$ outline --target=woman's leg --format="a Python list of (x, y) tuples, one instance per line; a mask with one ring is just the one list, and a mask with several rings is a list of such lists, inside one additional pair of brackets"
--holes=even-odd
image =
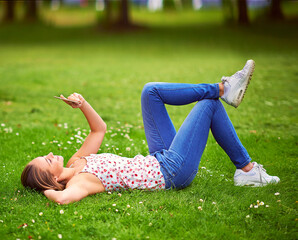
[(155, 154), (156, 158), (160, 161), (162, 167), (167, 171), (169, 180), (171, 183), (172, 187), (181, 188), (188, 186), (194, 178), (197, 172), (201, 157), (205, 148), (210, 127), (215, 138), (223, 149), (224, 149), (238, 169), (246, 165), (250, 162), (250, 157), (238, 138), (231, 122), (224, 108), (219, 100), (211, 99), (204, 99), (196, 104), (183, 123), (173, 140), (171, 145), (168, 150), (164, 150)]
[(165, 107), (165, 104), (176, 105), (183, 105), (204, 99), (214, 99), (219, 97), (219, 89), (218, 84), (192, 84), (170, 83), (149, 83), (144, 86), (141, 99), (143, 119), (146, 137), (148, 143), (150, 155), (163, 149), (168, 150), (176, 134), (176, 131)]

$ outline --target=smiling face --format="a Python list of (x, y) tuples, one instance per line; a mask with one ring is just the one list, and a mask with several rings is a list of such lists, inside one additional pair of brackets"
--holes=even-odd
[(62, 156), (53, 155), (53, 154), (51, 151), (48, 155), (44, 156), (38, 157), (31, 161), (31, 163), (45, 171), (49, 171), (55, 178), (57, 180), (58, 180), (63, 171), (63, 162), (64, 160)]

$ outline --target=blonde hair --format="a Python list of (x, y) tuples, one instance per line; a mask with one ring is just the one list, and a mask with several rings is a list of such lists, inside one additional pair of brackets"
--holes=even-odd
[(63, 182), (57, 182), (52, 174), (47, 170), (46, 171), (33, 164), (29, 163), (24, 169), (21, 176), (21, 181), (24, 187), (28, 187), (37, 191), (50, 190), (48, 189), (59, 190), (64, 190), (66, 184)]

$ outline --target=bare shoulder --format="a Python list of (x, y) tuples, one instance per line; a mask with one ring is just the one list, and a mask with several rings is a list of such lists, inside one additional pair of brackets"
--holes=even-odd
[(76, 156), (74, 156), (70, 158), (67, 163), (66, 167), (70, 167), (73, 163), (80, 159), (80, 157)]
[(93, 194), (101, 192), (104, 192), (105, 189), (104, 186), (100, 180), (94, 175), (90, 173), (81, 173), (71, 178), (69, 182), (67, 183), (66, 188), (70, 188), (72, 186), (77, 186), (82, 187), (88, 191), (90, 193), (88, 194)]

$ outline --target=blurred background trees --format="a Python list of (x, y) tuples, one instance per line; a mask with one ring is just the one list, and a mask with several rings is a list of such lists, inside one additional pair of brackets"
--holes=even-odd
[[(64, 6), (80, 7), (81, 8), (93, 6), (95, 11), (98, 11), (98, 24), (108, 28), (129, 28), (134, 26), (131, 16), (131, 8), (146, 8), (150, 11), (179, 11), (192, 8), (194, 11), (204, 9), (210, 7), (217, 8), (221, 8), (225, 19), (228, 24), (237, 23), (241, 25), (248, 25), (251, 21), (249, 12), (251, 8), (264, 8), (263, 14), (265, 18), (276, 21), (281, 21), (285, 19), (282, 9), (282, 5), (284, 1), (290, 2), (295, 0), (26, 0), (22, 1), (10, 0), (5, 0), (0, 2), (0, 6), (2, 10), (1, 19), (2, 22), (12, 22), (17, 21), (36, 22), (42, 19), (40, 12), (46, 5), (51, 10), (55, 11)], [(22, 11), (22, 14), (17, 13)]]

